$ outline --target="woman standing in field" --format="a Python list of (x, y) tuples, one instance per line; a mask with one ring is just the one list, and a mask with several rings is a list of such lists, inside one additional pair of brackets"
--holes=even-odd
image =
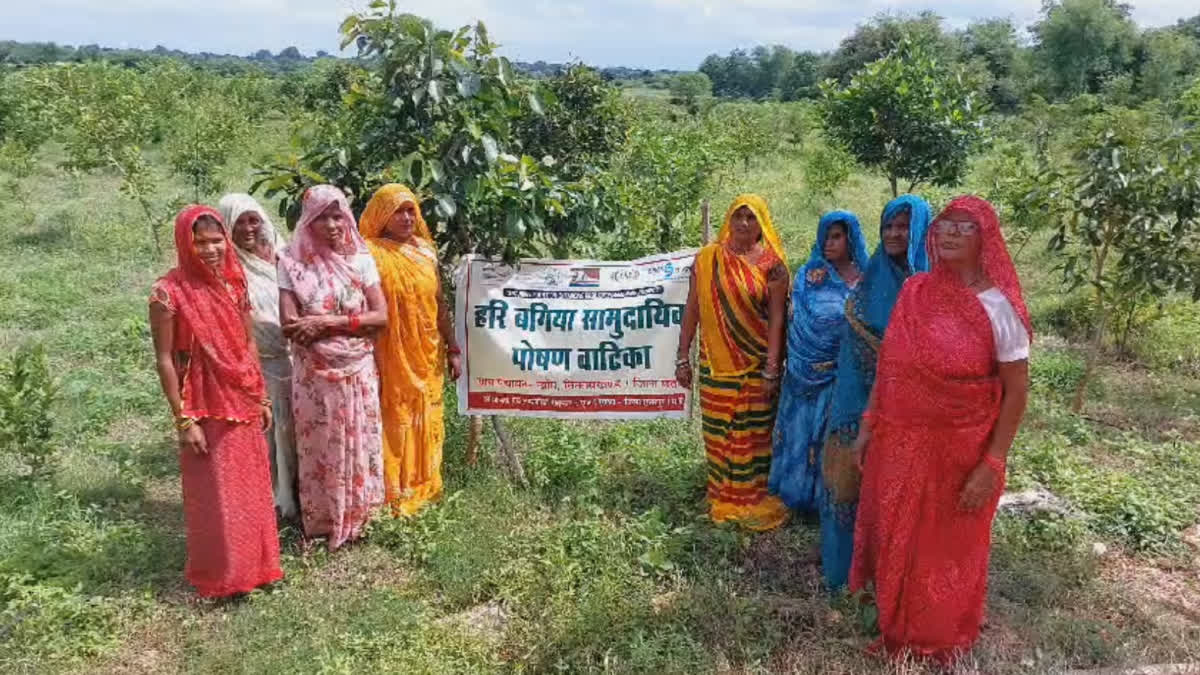
[(218, 204), (225, 223), (229, 224), (234, 245), (246, 277), (255, 339), (268, 394), (272, 402), (273, 426), (267, 433), (275, 505), (282, 519), (295, 519), (299, 514), (296, 493), (296, 458), (294, 432), (291, 409), (291, 386), (292, 368), (287, 343), (280, 324), (277, 253), (285, 244), (261, 205), (250, 195), (237, 193), (224, 196)]
[(909, 653), (948, 664), (972, 646), (979, 635), (986, 592), (991, 525), (1004, 482), (1006, 458), (1026, 407), (1031, 326), (1020, 285), (992, 206), (978, 197), (955, 198), (933, 222), (929, 243), (932, 272), (913, 276), (902, 289), (880, 350), (878, 372), (856, 446), (863, 452), (864, 471), (850, 587), (857, 591), (873, 581), (882, 637), (878, 646), (893, 654)]
[(838, 348), (845, 322), (845, 299), (859, 281), (859, 266), (868, 259), (857, 216), (845, 211), (834, 211), (821, 218), (809, 261), (797, 274), (792, 285), (791, 319), (788, 330), (786, 371), (784, 375), (774, 433), (774, 443), (769, 482), (769, 492), (780, 496), (789, 508), (814, 512), (827, 497), (820, 471), (821, 450), (825, 440)]
[(772, 225), (767, 205), (760, 196), (747, 194), (736, 198), (728, 211), (716, 242), (704, 247), (696, 256), (677, 354), (676, 376), (681, 387), (690, 388), (694, 379), (688, 353), (698, 327), (700, 334), (700, 387), (703, 433), (708, 463), (708, 497), (713, 522), (734, 521), (751, 530), (769, 530), (787, 521), (788, 508), (767, 490), (776, 397), (779, 386), (788, 285), (788, 274), (783, 247)]
[(376, 341), (376, 359), (379, 367), (383, 424), (383, 459), (385, 498), (396, 515), (410, 515), (440, 496), (442, 489), (441, 468), (443, 439), (443, 365), (447, 360), (452, 380), (461, 374), (461, 353), (455, 341), (450, 315), (441, 290), (436, 248), (414, 194), (404, 185), (391, 184), (381, 187), (370, 200), (358, 225), (379, 270), (389, 322)]
[(270, 475), (264, 429), (271, 425), (271, 408), (257, 360), (245, 279), (219, 214), (206, 206), (189, 206), (175, 220), (176, 267), (154, 284), (148, 305), (158, 376), (174, 417), (178, 436), (187, 542), (185, 575), (201, 597), (222, 597), (244, 593), (282, 578), (276, 524), (270, 493)]
[(329, 550), (334, 552), (347, 541), (358, 538), (373, 508), (383, 503), (378, 377), (370, 335), (388, 323), (376, 265), (359, 235), (345, 195), (333, 185), (320, 185), (309, 188), (303, 196), (302, 211), (292, 243), (280, 253), (278, 274), (283, 332), (292, 342), (294, 376), (292, 402), (296, 430), (301, 513), (307, 537), (325, 536)]
[(846, 301), (844, 315), (846, 320), (837, 355), (836, 375), (829, 416), (829, 436), (820, 462), (828, 498), (820, 506), (822, 570), (827, 586), (835, 591), (848, 583), (854, 540), (854, 527), (860, 475), (853, 449), (875, 374), (877, 352), (902, 285), (912, 273), (929, 269), (924, 240), (930, 218), (930, 207), (922, 198), (904, 194), (887, 204), (881, 216), (880, 243), (867, 263), (862, 279)]

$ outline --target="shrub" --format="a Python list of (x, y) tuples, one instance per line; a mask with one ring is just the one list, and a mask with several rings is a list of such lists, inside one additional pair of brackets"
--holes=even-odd
[(41, 476), (48, 470), (53, 453), (51, 442), (53, 427), (52, 407), (58, 395), (57, 386), (51, 374), (44, 349), (40, 346), (21, 348), (0, 365), (0, 452), (12, 454), (29, 467), (34, 475)]

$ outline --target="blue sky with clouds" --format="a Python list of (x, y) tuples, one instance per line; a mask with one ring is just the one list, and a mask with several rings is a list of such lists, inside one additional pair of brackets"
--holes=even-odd
[[(944, 17), (951, 27), (962, 27), (973, 19), (1005, 15), (1024, 25), (1037, 18), (1042, 0), (863, 0), (853, 3), (818, 0), (401, 0), (400, 7), (451, 27), (483, 19), (511, 59), (552, 61), (582, 60), (592, 65), (692, 69), (706, 54), (766, 43), (784, 44), (795, 49), (825, 50), (832, 48), (860, 22), (878, 12), (914, 12), (929, 8)], [(293, 44), (309, 55), (320, 49), (337, 52), (337, 26), (347, 13), (366, 4), (366, 0), (3, 0), (0, 4), (0, 39), (151, 48), (158, 44), (185, 50), (245, 54), (264, 48), (276, 51)], [(1200, 12), (1198, 0), (1134, 0), (1134, 18), (1143, 26), (1166, 25)]]

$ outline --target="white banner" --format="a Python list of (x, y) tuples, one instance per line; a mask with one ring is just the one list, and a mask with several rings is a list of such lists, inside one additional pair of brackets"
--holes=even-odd
[(464, 360), (464, 375), (458, 381), (459, 412), (465, 414), (611, 419), (689, 416), (692, 394), (675, 382), (675, 359), (695, 249), (624, 262), (602, 261), (524, 260), (516, 267), (469, 255), (457, 270), (456, 329)]

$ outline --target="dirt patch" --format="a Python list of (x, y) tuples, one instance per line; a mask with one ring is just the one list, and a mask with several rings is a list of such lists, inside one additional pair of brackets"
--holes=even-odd
[(114, 656), (102, 663), (89, 665), (79, 673), (101, 673), (115, 675), (132, 675), (172, 673), (184, 673), (182, 622), (178, 616), (169, 616), (169, 610), (159, 609), (154, 616), (140, 622), (125, 633), (121, 647)]
[(1120, 589), (1137, 610), (1159, 630), (1166, 634), (1178, 636), (1186, 643), (1194, 639), (1200, 639), (1200, 568), (1166, 570), (1150, 564), (1143, 560), (1114, 555), (1101, 573), (1104, 584)]

